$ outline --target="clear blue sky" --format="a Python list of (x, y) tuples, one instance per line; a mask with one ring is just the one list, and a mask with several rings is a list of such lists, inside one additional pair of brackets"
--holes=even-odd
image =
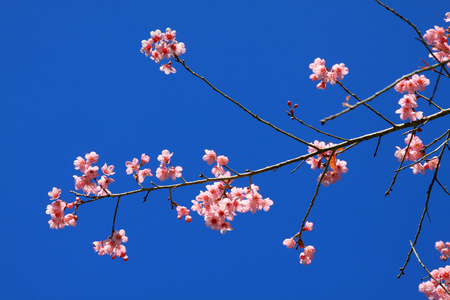
[[(309, 219), (314, 223), (314, 230), (303, 234), (305, 243), (315, 245), (316, 255), (311, 266), (299, 266), (298, 251), (284, 247), (281, 242), (297, 232), (315, 189), (317, 173), (305, 165), (291, 175), (294, 165), (251, 178), (264, 197), (269, 197), (275, 202), (270, 211), (238, 215), (233, 222), (234, 231), (222, 235), (207, 228), (202, 218), (194, 213), (190, 224), (177, 220), (167, 201), (167, 191), (154, 192), (143, 205), (141, 195), (122, 198), (115, 226), (126, 230), (129, 241), (126, 245), (130, 259), (126, 262), (98, 256), (92, 249), (92, 242), (104, 239), (110, 234), (115, 202), (107, 199), (80, 207), (78, 226), (50, 231), (45, 208), (50, 203), (47, 194), (54, 186), (62, 188), (62, 200), (73, 201), (73, 159), (93, 150), (100, 155), (99, 163), (115, 164), (116, 170), (111, 191), (121, 192), (137, 188), (131, 177), (125, 174), (125, 162), (146, 153), (151, 157), (149, 168), (154, 172), (157, 167), (156, 157), (164, 148), (174, 152), (173, 162), (183, 167), (185, 179), (195, 180), (200, 172), (208, 175), (210, 168), (201, 159), (206, 148), (229, 157), (231, 167), (239, 171), (261, 168), (306, 153), (306, 147), (257, 122), (177, 65), (177, 74), (165, 75), (154, 62), (139, 52), (141, 39), (148, 39), (150, 30), (170, 28), (177, 30), (177, 39), (186, 45), (185, 62), (195, 71), (263, 118), (306, 140), (330, 140), (294, 123), (285, 114), (287, 100), (300, 104), (296, 114), (306, 122), (320, 127), (319, 119), (340, 111), (346, 94), (337, 86), (328, 86), (325, 91), (315, 89), (308, 66), (316, 57), (325, 58), (328, 67), (343, 62), (351, 70), (342, 83), (363, 99), (422, 65), (421, 58), (431, 63), (411, 28), (373, 1), (175, 1), (165, 2), (137, 1), (43, 1), (4, 1), (0, 4), (1, 66), (0, 154), (3, 159), (1, 178), (3, 207), (0, 211), (3, 262), (0, 271), (3, 299), (91, 299), (95, 298), (210, 299), (256, 298), (265, 299), (426, 299), (416, 290), (425, 272), (413, 258), (401, 279), (397, 279), (398, 269), (403, 265), (421, 215), (432, 173), (414, 176), (411, 171), (401, 173), (390, 196), (384, 197), (398, 163), (394, 155), (396, 145), (405, 146), (400, 132), (383, 138), (377, 157), (373, 158), (376, 140), (367, 142), (341, 155), (348, 163), (349, 172), (336, 184), (321, 190)], [(425, 221), (417, 249), (430, 270), (442, 266), (433, 242), (450, 240), (448, 219), (449, 197), (436, 187), (429, 206), (431, 222)], [(443, 17), (450, 8), (447, 1), (388, 1), (390, 5), (414, 23), (422, 33), (435, 25), (444, 26)], [(357, 136), (388, 127), (387, 123), (361, 108), (320, 128), (345, 137)], [(398, 93), (391, 91), (373, 102), (373, 106), (397, 123)], [(420, 137), (427, 144), (447, 129), (448, 117), (426, 126)], [(174, 200), (187, 207), (203, 187), (195, 186), (175, 190)], [(443, 107), (448, 107), (448, 82), (443, 81), (435, 100)], [(443, 183), (449, 185), (448, 152), (439, 175)], [(426, 115), (436, 112), (422, 101), (418, 103)], [(429, 74), (432, 84), (437, 77)]]

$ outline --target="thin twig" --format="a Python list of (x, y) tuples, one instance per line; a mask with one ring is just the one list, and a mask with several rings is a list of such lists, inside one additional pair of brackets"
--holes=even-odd
[(444, 191), (446, 193), (450, 196), (450, 192), (443, 186), (437, 178), (436, 177), (436, 181)]
[[(385, 117), (380, 113), (374, 109), (369, 105), (365, 103), (361, 103), (375, 113), (377, 115), (383, 119), (391, 125), (394, 125), (394, 123)], [(337, 81), (337, 84), (343, 88), (347, 93), (353, 97), (359, 102), (363, 101), (359, 99), (356, 95), (352, 93), (339, 81)]]
[(342, 138), (328, 133), (320, 130), (316, 128), (315, 127), (310, 125), (299, 119), (289, 112), (285, 112), (291, 117), (291, 119), (298, 121), (301, 124), (311, 129), (315, 130), (315, 131), (324, 135), (326, 135), (333, 138), (344, 141), (348, 141), (348, 139)]
[(320, 186), (327, 171), (330, 163), (336, 151), (336, 150), (337, 149), (333, 150), (325, 165), (324, 169), (322, 172), (317, 184), (315, 192), (309, 206), (307, 211), (302, 221), (301, 228), (297, 234), (294, 236), (298, 237), (298, 241), (296, 242), (300, 242), (301, 238), (301, 234), (305, 225), (308, 215), (309, 215), (312, 208), (313, 207), (320, 188)]
[(374, 153), (374, 157), (376, 157), (377, 152), (380, 145), (381, 140), (382, 136), (381, 135), (378, 139), (377, 145)]
[(385, 193), (385, 196), (388, 196), (390, 192), (391, 190), (392, 192), (392, 188), (395, 183), (397, 177), (400, 171), (400, 169), (402, 165), (405, 160), (406, 156), (408, 153), (410, 146), (411, 143), (415, 135), (415, 133), (414, 131), (410, 138), (406, 149), (399, 166), (395, 172), (395, 174), (391, 183), (388, 189)]
[(118, 196), (118, 197), (115, 210), (114, 215), (112, 227), (112, 230), (111, 237), (113, 236), (115, 229), (115, 222), (118, 209), (119, 203), (121, 196)]

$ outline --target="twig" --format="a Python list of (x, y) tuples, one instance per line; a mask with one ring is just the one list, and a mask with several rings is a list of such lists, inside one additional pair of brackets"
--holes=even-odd
[(446, 193), (450, 196), (450, 192), (447, 190), (446, 189), (440, 182), (436, 177), (436, 181), (439, 185), (444, 191)]
[(320, 186), (327, 171), (330, 163), (336, 151), (336, 149), (332, 151), (332, 152), (326, 163), (326, 164), (318, 182), (315, 192), (309, 206), (307, 211), (304, 217), (301, 225), (301, 229), (299, 231), (295, 236), (299, 238), (297, 242), (301, 242), (301, 234), (305, 225), (308, 215), (309, 215), (312, 208), (313, 207), (320, 188)]
[(347, 141), (347, 139), (336, 136), (320, 130), (316, 128), (315, 127), (310, 125), (299, 119), (289, 112), (286, 113), (291, 117), (291, 119), (298, 121), (301, 124), (311, 129), (315, 130), (315, 131), (324, 135), (326, 135), (333, 138), (344, 141)]
[[(361, 103), (368, 108), (376, 114), (387, 122), (391, 125), (394, 125), (394, 123), (385, 117), (380, 113), (374, 109), (369, 105), (365, 103)], [(359, 102), (361, 102), (361, 101), (356, 95), (352, 93), (339, 81), (337, 81), (337, 84), (343, 88), (347, 93), (353, 97)]]
[(115, 210), (114, 215), (112, 227), (112, 230), (111, 237), (113, 236), (115, 229), (115, 222), (118, 209), (119, 203), (121, 196), (118, 196), (118, 197)]
[(381, 135), (378, 139), (377, 145), (374, 153), (374, 157), (376, 157), (377, 152), (380, 145), (381, 140), (382, 136)]
[[(410, 138), (406, 149), (399, 166), (395, 172), (395, 174), (391, 183), (388, 189), (385, 193), (385, 197), (389, 195), (390, 191), (392, 191), (392, 188), (395, 183), (397, 177), (400, 171), (402, 165), (405, 160), (406, 156), (408, 153), (410, 146), (411, 143), (415, 135), (415, 131), (414, 131)], [(415, 126), (414, 128), (416, 128)]]

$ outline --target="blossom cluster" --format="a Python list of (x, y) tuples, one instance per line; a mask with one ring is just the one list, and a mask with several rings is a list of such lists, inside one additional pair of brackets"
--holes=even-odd
[(126, 247), (122, 243), (128, 242), (128, 238), (125, 234), (125, 232), (122, 228), (120, 231), (115, 230), (112, 236), (103, 241), (97, 241), (93, 242), (94, 249), (101, 257), (105, 254), (112, 256), (112, 259), (119, 257), (123, 258), (124, 262), (128, 260), (128, 257), (126, 253)]
[[(412, 134), (408, 134), (404, 141), (409, 147), (407, 153), (406, 151), (407, 147), (403, 148), (396, 146), (397, 150), (394, 155), (397, 157), (398, 161), (402, 161), (404, 156), (404, 161), (415, 161), (421, 158), (425, 153), (425, 149), (423, 144), (420, 138), (416, 135), (412, 136)], [(417, 163), (410, 167), (413, 171), (414, 175), (419, 173), (424, 174), (426, 169), (428, 169), (431, 171), (438, 168), (438, 164), (439, 160), (437, 156), (435, 156), (424, 163)]]
[[(342, 160), (336, 159), (336, 152), (334, 156), (331, 160), (329, 165), (331, 169), (326, 172), (322, 180), (322, 184), (326, 187), (330, 184), (334, 184), (337, 181), (341, 180), (343, 173), (347, 173), (348, 169), (346, 166), (347, 162)], [(311, 165), (311, 169), (314, 170), (317, 168), (322, 169), (325, 167), (326, 163), (330, 158), (332, 151), (330, 150), (317, 155), (317, 158), (313, 157), (308, 158), (306, 161), (307, 164)], [(320, 142), (315, 140), (313, 144), (320, 149), (334, 146), (334, 144), (332, 143), (325, 144), (325, 142)], [(308, 146), (308, 153), (314, 153), (317, 151), (315, 148)], [(320, 181), (321, 176), (320, 174), (317, 180)]]
[[(307, 265), (311, 263), (313, 258), (314, 258), (315, 249), (314, 247), (310, 245), (305, 247), (303, 242), (299, 237), (297, 242), (296, 243), (295, 239), (296, 236), (290, 238), (283, 241), (283, 245), (284, 245), (288, 248), (293, 248), (298, 244), (302, 249), (304, 246), (304, 250), (299, 256), (300, 260), (300, 264)], [(303, 231), (312, 231), (313, 229), (313, 223), (307, 221), (304, 226), (302, 230)]]
[(446, 261), (449, 257), (450, 259), (450, 242), (446, 242), (445, 244), (441, 241), (439, 241), (435, 243), (435, 247), (441, 254), (440, 260)]
[(52, 217), (48, 222), (51, 229), (61, 229), (67, 226), (71, 226), (76, 227), (76, 222), (78, 218), (74, 213), (65, 215), (65, 209), (71, 209), (80, 202), (78, 196), (75, 201), (71, 203), (68, 203), (60, 199), (61, 189), (53, 187), (52, 191), (48, 192), (50, 200), (55, 200), (49, 206), (47, 204), (46, 213)]
[(159, 180), (163, 181), (169, 178), (169, 176), (172, 180), (176, 180), (176, 178), (180, 178), (182, 177), (182, 173), (180, 172), (184, 169), (180, 166), (173, 167), (170, 163), (170, 160), (173, 154), (174, 153), (171, 153), (167, 150), (163, 150), (161, 155), (158, 156), (157, 160), (160, 161), (160, 165), (156, 172), (156, 176)]
[(79, 170), (83, 174), (81, 177), (74, 175), (75, 183), (75, 190), (82, 190), (87, 195), (93, 194), (96, 196), (103, 196), (109, 193), (108, 187), (110, 183), (114, 182), (114, 179), (107, 177), (115, 174), (113, 165), (109, 166), (105, 163), (101, 169), (104, 175), (102, 175), (100, 179), (96, 179), (99, 177), (99, 167), (94, 165), (98, 162), (99, 155), (94, 152), (91, 152), (86, 154), (84, 159), (80, 155), (74, 162), (75, 170)]
[[(423, 36), (426, 42), (430, 45), (432, 45), (432, 51), (437, 51), (432, 54), (428, 54), (430, 58), (436, 58), (440, 62), (446, 61), (450, 59), (450, 47), (448, 43), (448, 38), (450, 35), (450, 29), (445, 30), (443, 27), (435, 26), (434, 29), (427, 30), (425, 35)], [(450, 12), (447, 12), (444, 21), (446, 22), (450, 22)], [(450, 67), (450, 62), (446, 65)]]
[(153, 176), (153, 175), (150, 168), (141, 169), (141, 167), (150, 161), (150, 157), (144, 153), (141, 155), (141, 159), (140, 163), (137, 158), (133, 158), (133, 160), (131, 161), (127, 161), (125, 164), (126, 168), (127, 166), (126, 173), (129, 175), (135, 172), (134, 176), (136, 180), (140, 183), (142, 183), (147, 176)]
[(176, 73), (175, 68), (171, 66), (173, 56), (179, 56), (186, 52), (185, 45), (184, 43), (176, 41), (176, 31), (169, 28), (167, 28), (165, 33), (162, 33), (159, 29), (155, 31), (150, 32), (151, 37), (147, 40), (142, 40), (141, 44), (142, 44), (141, 52), (148, 56), (157, 63), (160, 63), (161, 60), (165, 58), (170, 60), (168, 63), (161, 65), (160, 70), (166, 73), (164, 74)]
[(414, 121), (418, 119), (422, 119), (423, 115), (422, 111), (414, 111), (418, 106), (416, 101), (417, 97), (415, 93), (419, 90), (424, 91), (426, 86), (430, 85), (430, 80), (423, 75), (419, 75), (415, 74), (411, 78), (403, 80), (396, 84), (395, 89), (398, 92), (402, 94), (405, 92), (408, 93), (400, 99), (398, 103), (401, 107), (394, 113), (400, 114), (400, 119), (404, 121), (408, 118), (412, 121)]
[(348, 68), (342, 63), (333, 65), (331, 70), (325, 67), (325, 59), (316, 58), (313, 63), (310, 64), (309, 67), (313, 72), (309, 78), (313, 81), (321, 80), (317, 86), (318, 89), (325, 89), (327, 83), (331, 83), (333, 86), (338, 80), (343, 80), (344, 75), (348, 75)]
[[(264, 198), (258, 193), (259, 187), (253, 184), (249, 187), (240, 188), (231, 186), (232, 180), (224, 180), (207, 186), (205, 191), (200, 191), (200, 194), (196, 196), (196, 199), (191, 201), (193, 203), (191, 210), (196, 212), (201, 216), (203, 216), (207, 227), (209, 227), (213, 230), (219, 230), (223, 234), (233, 229), (230, 224), (237, 212), (244, 213), (249, 211), (253, 213), (260, 210), (268, 211), (271, 205), (273, 205), (273, 201), (268, 198)], [(211, 172), (218, 178), (230, 176), (230, 172), (224, 170), (224, 166), (229, 162), (228, 158), (224, 156), (217, 156), (213, 150), (205, 150), (205, 154), (202, 159), (211, 165), (216, 163)], [(181, 218), (179, 211), (178, 218)]]
[[(436, 269), (430, 272), (430, 273), (434, 279), (423, 282), (419, 284), (419, 292), (424, 293), (428, 299), (450, 300), (450, 296), (447, 292), (450, 291), (450, 265)], [(442, 241), (435, 242), (435, 248), (442, 254), (441, 259), (445, 261), (450, 255), (450, 243), (446, 241), (445, 245)], [(443, 287), (445, 287), (448, 291), (445, 291)]]

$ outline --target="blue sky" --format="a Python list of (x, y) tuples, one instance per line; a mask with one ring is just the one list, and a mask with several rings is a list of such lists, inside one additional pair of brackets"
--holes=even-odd
[[(73, 160), (93, 150), (100, 155), (99, 163), (116, 165), (115, 182), (109, 188), (115, 193), (138, 188), (131, 177), (125, 174), (125, 162), (146, 153), (151, 157), (149, 166), (155, 174), (158, 156), (164, 148), (174, 152), (173, 163), (184, 167), (183, 177), (192, 181), (201, 173), (208, 174), (211, 168), (201, 160), (206, 148), (228, 156), (232, 168), (239, 171), (262, 168), (306, 153), (306, 147), (278, 133), (253, 119), (176, 64), (177, 74), (165, 75), (154, 62), (139, 52), (141, 39), (148, 39), (150, 30), (170, 28), (177, 30), (177, 40), (185, 43), (187, 51), (183, 56), (187, 65), (261, 117), (307, 141), (321, 140), (332, 141), (291, 121), (285, 114), (287, 99), (299, 104), (296, 115), (312, 125), (320, 126), (319, 120), (341, 110), (346, 94), (337, 86), (330, 86), (324, 91), (315, 89), (316, 83), (309, 80), (309, 65), (316, 57), (325, 58), (328, 67), (343, 62), (350, 69), (343, 85), (362, 98), (368, 97), (401, 76), (423, 65), (420, 58), (432, 63), (410, 27), (373, 1), (325, 1), (304, 3), (299, 1), (173, 1), (166, 3), (143, 1), (3, 1), (0, 5), (0, 28), (2, 36), (0, 136), (1, 140), (3, 207), (0, 211), (3, 262), (0, 273), (3, 299), (151, 298), (156, 299), (295, 298), (320, 299), (425, 299), (416, 288), (426, 274), (414, 258), (408, 265), (405, 276), (397, 280), (398, 269), (403, 265), (421, 215), (432, 173), (414, 176), (409, 170), (400, 174), (390, 196), (384, 197), (398, 163), (394, 156), (395, 146), (405, 147), (401, 133), (395, 133), (382, 139), (377, 158), (372, 157), (377, 141), (368, 141), (341, 155), (350, 169), (337, 184), (321, 190), (308, 220), (314, 222), (314, 230), (303, 234), (304, 242), (316, 246), (316, 255), (311, 265), (299, 266), (299, 251), (285, 248), (281, 242), (297, 232), (314, 192), (318, 173), (304, 165), (292, 175), (293, 165), (252, 178), (263, 196), (273, 200), (274, 204), (268, 212), (238, 215), (232, 224), (234, 230), (224, 235), (210, 230), (198, 214), (190, 224), (177, 220), (167, 201), (167, 191), (155, 191), (143, 205), (141, 194), (121, 199), (115, 227), (127, 231), (129, 262), (97, 256), (91, 242), (105, 239), (110, 233), (116, 201), (105, 199), (80, 207), (77, 227), (50, 231), (45, 208), (50, 202), (46, 194), (55, 186), (63, 190), (61, 199), (73, 202)], [(429, 206), (430, 222), (425, 220), (417, 249), (430, 270), (442, 266), (433, 242), (450, 240), (448, 223), (449, 197), (436, 187)], [(389, 5), (413, 22), (423, 33), (435, 25), (444, 26), (443, 17), (450, 8), (447, 1), (405, 3), (391, 0)], [(320, 128), (345, 137), (358, 136), (389, 127), (385, 122), (361, 107)], [(401, 95), (391, 90), (371, 104), (397, 124), (401, 122), (395, 112)], [(449, 128), (447, 117), (426, 125), (420, 136), (426, 144)], [(193, 186), (175, 190), (173, 199), (186, 207), (204, 186)], [(443, 80), (434, 99), (443, 107), (448, 107), (448, 83)], [(442, 183), (448, 185), (449, 167), (442, 167), (439, 173)], [(437, 112), (423, 102), (418, 102), (425, 115)], [(443, 165), (448, 166), (448, 153), (444, 153)], [(235, 183), (244, 186), (249, 182), (245, 179)], [(432, 85), (437, 76), (429, 74)]]

